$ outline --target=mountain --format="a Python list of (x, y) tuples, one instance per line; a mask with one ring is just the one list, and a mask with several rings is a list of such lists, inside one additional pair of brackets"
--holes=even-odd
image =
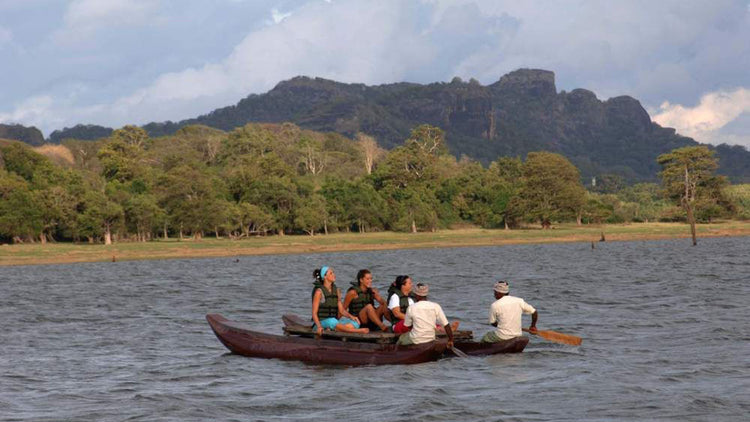
[(26, 127), (18, 124), (14, 125), (0, 124), (0, 138), (12, 140), (17, 140), (33, 146), (39, 146), (45, 143), (44, 137), (40, 130), (35, 127)]
[(56, 130), (51, 133), (48, 139), (50, 143), (58, 144), (66, 139), (91, 140), (96, 140), (110, 136), (114, 129), (95, 125), (90, 125), (79, 124), (70, 129), (66, 127), (61, 130)]
[[(296, 77), (282, 82), (265, 94), (248, 96), (235, 105), (218, 109), (199, 117), (178, 122), (150, 123), (144, 126), (151, 136), (169, 135), (186, 125), (201, 124), (228, 131), (250, 122), (293, 122), (306, 129), (337, 132), (351, 137), (359, 130), (375, 137), (382, 146), (389, 148), (402, 144), (414, 126), (425, 123), (444, 128), (449, 149), (457, 156), (466, 155), (487, 164), (500, 156), (525, 156), (529, 151), (546, 150), (566, 155), (580, 170), (584, 179), (607, 173), (617, 174), (629, 181), (656, 181), (659, 169), (656, 157), (675, 148), (698, 144), (694, 140), (677, 134), (674, 129), (662, 127), (655, 123), (637, 100), (627, 95), (600, 101), (593, 92), (583, 89), (557, 92), (554, 72), (534, 69), (521, 69), (503, 76), (495, 83), (485, 86), (473, 79), (467, 82), (455, 77), (450, 83), (415, 84), (401, 83), (372, 86), (342, 83), (319, 78)], [(744, 147), (715, 147), (720, 161), (720, 173), (730, 176), (734, 182), (750, 182), (750, 153)], [(92, 126), (90, 132), (104, 128)]]

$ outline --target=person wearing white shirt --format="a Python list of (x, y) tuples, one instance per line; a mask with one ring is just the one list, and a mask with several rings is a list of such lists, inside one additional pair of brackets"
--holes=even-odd
[(520, 298), (509, 295), (509, 284), (505, 281), (498, 281), (493, 288), (496, 301), (490, 306), (489, 317), (489, 324), (497, 327), (496, 330), (489, 332), (483, 336), (481, 342), (486, 343), (496, 342), (511, 339), (522, 335), (522, 314), (531, 314), (531, 322), (529, 330), (532, 334), (537, 331), (536, 326), (538, 315), (534, 307), (533, 307)]
[(399, 337), (398, 344), (401, 345), (422, 344), (436, 340), (436, 332), (438, 323), (444, 328), (448, 338), (448, 348), (453, 348), (453, 331), (440, 305), (434, 302), (427, 300), (429, 289), (428, 285), (419, 283), (414, 290), (416, 300), (414, 304), (409, 306), (406, 312), (404, 321), (404, 325), (412, 329), (408, 332), (403, 334)]
[(406, 333), (409, 329), (403, 323), (408, 308), (414, 304), (414, 300), (410, 297), (413, 285), (411, 277), (407, 275), (400, 275), (394, 281), (388, 291), (389, 296), (388, 307), (392, 315), (391, 319), (393, 333), (400, 334)]

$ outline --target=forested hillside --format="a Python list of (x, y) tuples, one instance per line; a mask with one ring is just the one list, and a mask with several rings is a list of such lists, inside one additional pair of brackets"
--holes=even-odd
[[(0, 242), (90, 241), (108, 243), (121, 240), (144, 241), (160, 237), (238, 237), (347, 231), (432, 231), (458, 224), (495, 228), (514, 228), (529, 224), (546, 227), (563, 220), (585, 223), (668, 220), (675, 221), (685, 218), (680, 208), (662, 197), (661, 190), (655, 183), (625, 187), (617, 176), (602, 177), (589, 191), (581, 184), (579, 170), (562, 155), (541, 151), (528, 153), (524, 159), (501, 157), (486, 166), (467, 158), (458, 160), (447, 151), (444, 131), (431, 125), (415, 126), (399, 145), (386, 152), (372, 137), (359, 132), (352, 140), (340, 134), (309, 131), (292, 124), (249, 124), (227, 132), (201, 125), (186, 126), (170, 136), (150, 137), (142, 128), (127, 126), (98, 141), (67, 140), (61, 144), (32, 148), (18, 141), (0, 141)], [(727, 190), (725, 179), (712, 177), (696, 198), (696, 219), (706, 221), (719, 217), (746, 217), (746, 190)]]
[[(448, 150), (457, 157), (466, 155), (486, 165), (500, 157), (525, 157), (528, 152), (543, 150), (562, 154), (577, 166), (585, 180), (609, 174), (618, 175), (629, 183), (657, 180), (658, 167), (655, 157), (679, 147), (698, 145), (695, 141), (652, 122), (647, 112), (635, 98), (623, 96), (600, 101), (591, 90), (579, 89), (568, 92), (557, 92), (553, 71), (522, 69), (503, 76), (495, 83), (485, 86), (474, 80), (466, 82), (457, 78), (449, 83), (418, 84), (400, 83), (375, 86), (348, 84), (317, 78), (298, 77), (280, 83), (268, 93), (248, 96), (235, 105), (219, 109), (199, 117), (178, 122), (151, 123), (143, 126), (152, 137), (168, 135), (187, 125), (200, 124), (228, 131), (251, 122), (291, 122), (303, 128), (324, 132), (333, 131), (352, 138), (358, 131), (373, 136), (382, 147), (390, 149), (401, 144), (413, 128), (421, 124), (429, 124), (445, 130)], [(750, 182), (750, 153), (744, 147), (715, 147), (719, 160), (719, 173), (729, 176), (735, 182)], [(55, 138), (97, 139), (105, 135), (106, 127), (79, 127), (55, 133)]]

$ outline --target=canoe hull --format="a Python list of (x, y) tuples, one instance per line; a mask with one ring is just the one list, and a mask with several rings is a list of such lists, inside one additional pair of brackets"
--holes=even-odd
[(529, 342), (529, 337), (521, 336), (513, 339), (492, 343), (470, 342), (455, 342), (455, 347), (470, 356), (482, 356), (507, 353), (521, 353)]
[(411, 364), (433, 361), (441, 357), (446, 347), (446, 342), (435, 342), (423, 345), (411, 346), (399, 346), (392, 344), (351, 343), (331, 340), (281, 336), (254, 331), (239, 323), (229, 320), (218, 314), (207, 314), (206, 319), (219, 340), (233, 353), (244, 356), (262, 358), (273, 358), (287, 360), (296, 360), (312, 364), (325, 364), (355, 366), (366, 365)]

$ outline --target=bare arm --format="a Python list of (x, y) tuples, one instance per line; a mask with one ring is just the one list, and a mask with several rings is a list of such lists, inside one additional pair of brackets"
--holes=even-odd
[(385, 300), (379, 293), (377, 289), (373, 288), (371, 288), (372, 293), (374, 298), (381, 306), (385, 306), (386, 305), (386, 301)]
[(531, 316), (532, 319), (531, 324), (529, 328), (529, 331), (533, 333), (537, 331), (536, 325), (538, 317), (538, 314), (536, 310)]
[(405, 314), (401, 311), (399, 306), (398, 306), (391, 309), (392, 314), (398, 319), (400, 320), (404, 320), (405, 318)]
[(357, 292), (354, 290), (349, 290), (346, 295), (344, 299), (344, 301), (343, 308), (348, 310), (349, 307), (352, 300), (354, 300), (357, 296)]
[(453, 347), (454, 342), (453, 331), (450, 325), (451, 324), (449, 324), (444, 327), (446, 333), (448, 337), (448, 341), (447, 346), (449, 349)]
[(359, 317), (354, 316), (347, 311), (344, 307), (341, 301), (337, 301), (338, 305), (339, 316), (340, 315), (346, 317), (355, 321), (358, 323), (360, 322), (358, 318)]
[(317, 328), (317, 332), (319, 335), (322, 334), (323, 329), (321, 325), (317, 314), (319, 309), (321, 296), (322, 296), (322, 291), (318, 288), (314, 293), (312, 301), (312, 318)]

